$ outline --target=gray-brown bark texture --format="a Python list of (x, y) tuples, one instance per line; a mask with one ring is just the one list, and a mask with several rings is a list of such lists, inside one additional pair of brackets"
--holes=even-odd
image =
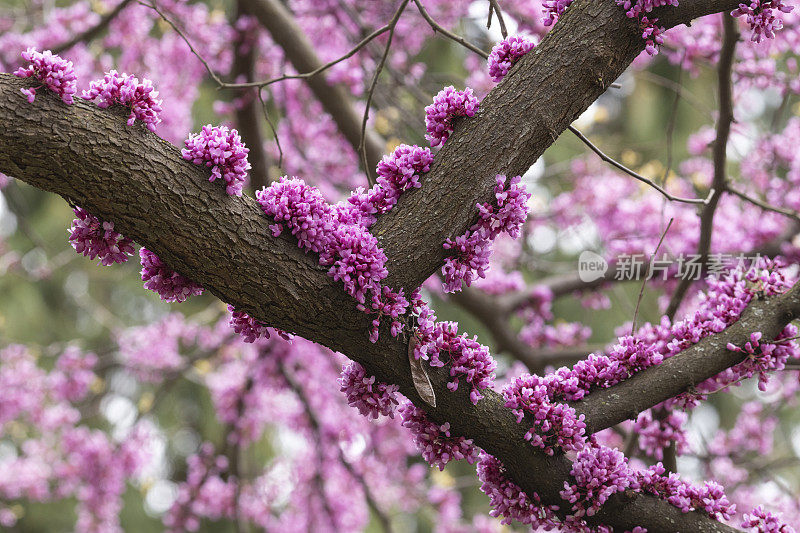
[[(138, 125), (125, 126), (126, 110), (103, 110), (81, 100), (69, 107), (43, 89), (31, 105), (18, 90), (33, 82), (0, 74), (0, 171), (40, 188), (61, 195), (99, 217), (114, 222), (118, 230), (155, 252), (171, 267), (198, 282), (222, 300), (271, 325), (292, 332), (347, 354), (382, 381), (399, 385), (402, 392), (438, 422), (450, 422), (453, 434), (467, 437), (503, 462), (510, 478), (530, 494), (536, 491), (544, 501), (568, 507), (558, 494), (569, 477), (570, 462), (563, 456), (549, 457), (537, 452), (522, 438), (530, 424), (518, 424), (497, 393), (490, 392), (474, 407), (464, 387), (454, 392), (447, 391), (448, 369), (429, 369), (438, 402), (434, 410), (420, 400), (412, 384), (406, 355), (408, 339), (393, 338), (385, 328), (376, 344), (368, 342), (369, 320), (317, 262), (316, 257), (302, 252), (290, 236), (271, 237), (269, 221), (253, 199), (228, 197), (219, 183), (208, 183), (208, 170), (183, 160), (178, 149)], [(552, 32), (481, 104), (481, 112), (474, 120), (462, 121), (426, 176), (421, 189), (405, 195), (396, 209), (379, 221), (375, 229), (389, 258), (390, 286), (413, 289), (442, 264), (444, 239), (464, 232), (475, 216), (475, 202), (490, 201), (495, 173), (514, 175), (525, 171), (563, 129), (615, 79), (643, 47), (635, 27), (613, 3), (605, 0), (577, 0)], [(740, 323), (701, 345), (610, 390), (594, 393), (575, 407), (587, 415), (587, 424), (596, 432), (691, 386), (738, 362), (737, 355), (723, 349), (727, 342), (742, 344), (750, 330), (762, 330), (768, 340), (800, 312), (800, 288), (795, 287), (788, 295), (755, 304)], [(699, 512), (685, 514), (655, 497), (626, 493), (612, 497), (594, 519), (625, 531), (640, 524), (651, 532), (732, 531)], [(686, 4), (662, 17), (671, 26), (694, 17), (732, 8), (736, 2), (703, 0)]]

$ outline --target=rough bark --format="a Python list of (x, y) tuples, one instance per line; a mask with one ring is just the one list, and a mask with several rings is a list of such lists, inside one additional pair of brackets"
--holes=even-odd
[[(492, 202), (496, 173), (513, 176), (525, 173), (563, 131), (617, 79), (644, 47), (639, 28), (614, 2), (598, 0), (577, 0), (536, 48), (520, 60), (504, 79), (484, 99), (475, 118), (457, 121), (454, 133), (436, 156), (423, 188), (405, 193), (394, 209), (378, 221), (374, 230), (389, 258), (389, 286), (411, 289), (419, 285), (439, 267), (447, 255), (441, 244), (447, 239), (463, 234), (476, 219), (476, 203)], [(734, 9), (738, 3), (734, 0), (684, 2), (677, 8), (663, 9), (657, 14), (667, 28), (687, 22), (699, 16)]]

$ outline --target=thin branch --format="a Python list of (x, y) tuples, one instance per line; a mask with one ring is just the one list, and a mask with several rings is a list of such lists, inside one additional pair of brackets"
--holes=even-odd
[(434, 20), (423, 6), (420, 0), (413, 0), (419, 11), (422, 16), (436, 34), (437, 32), (450, 39), (458, 43), (477, 54), (483, 58), (488, 60), (489, 54), (484, 51), (477, 46), (464, 39), (463, 37), (454, 34), (443, 27)]
[(707, 205), (714, 193), (713, 188), (706, 199), (696, 199), (677, 197), (668, 192), (652, 180), (639, 174), (607, 155), (589, 140), (585, 135), (572, 125), (567, 128), (584, 143), (588, 147), (604, 161), (640, 181), (650, 186), (656, 190), (669, 200), (683, 203)]
[(743, 200), (752, 204), (764, 210), (774, 212), (790, 218), (796, 221), (800, 221), (800, 215), (795, 211), (791, 209), (777, 207), (750, 196), (728, 185), (725, 190)]
[[(279, 0), (241, 0), (247, 9), (270, 34), (275, 43), (282, 48), (285, 55), (298, 73), (313, 72), (323, 65), (310, 41), (291, 13)], [(358, 155), (362, 140), (361, 115), (355, 108), (350, 95), (346, 88), (339, 84), (329, 84), (323, 73), (303, 79), (327, 113), (331, 116), (339, 131), (349, 143)], [(372, 129), (367, 129), (364, 145), (367, 152), (368, 163), (364, 170), (374, 168), (384, 155), (385, 143)]]
[(499, 26), (500, 24), (501, 34), (504, 39), (508, 37), (508, 34), (504, 19), (499, 4), (497, 0), (489, 0), (489, 11), (487, 25), (487, 30), (491, 28), (492, 17), (494, 13), (498, 20)]
[[(322, 429), (320, 421), (312, 407), (306, 394), (300, 385), (287, 371), (284, 364), (280, 363), (278, 367), (281, 375), (287, 383), (288, 387), (297, 397), (303, 406), (307, 418), (317, 441), (318, 453), (321, 458), (323, 454)], [(392, 533), (391, 521), (384, 511), (378, 506), (370, 488), (363, 477), (355, 471), (344, 455), (341, 447), (337, 445), (335, 448), (337, 452), (339, 461), (342, 465), (355, 480), (361, 484), (368, 505), (378, 518), (384, 532), (388, 533)], [(323, 499), (327, 507), (327, 500), (323, 492)]]
[(329, 69), (339, 63), (351, 57), (364, 48), (369, 43), (382, 34), (393, 29), (393, 25), (390, 23), (374, 31), (364, 38), (345, 54), (320, 66), (309, 72), (297, 74), (287, 74), (266, 80), (253, 82), (241, 83), (227, 83), (223, 85), (224, 88), (231, 89), (254, 87), (264, 87), (282, 81), (294, 79), (307, 79), (318, 75)]
[[(250, 189), (257, 190), (269, 184), (270, 179), (269, 172), (271, 159), (264, 149), (264, 141), (259, 118), (263, 108), (263, 101), (260, 94), (255, 91), (248, 91), (238, 96), (235, 108), (235, 123), (244, 143), (249, 149), (248, 159), (252, 167), (250, 173)], [(255, 32), (247, 30), (239, 30), (232, 42), (231, 48), (234, 56), (230, 72), (230, 79), (237, 80), (244, 76), (247, 81), (252, 80), (255, 73), (256, 61)], [(247, 14), (240, 0), (236, 1), (236, 11), (232, 19), (232, 25)], [(256, 97), (262, 102), (262, 109), (259, 109)], [(280, 153), (280, 145), (275, 134), (275, 138)], [(243, 47), (247, 49), (242, 52)]]
[(683, 65), (686, 55), (685, 51), (681, 58), (679, 65), (678, 77), (676, 84), (678, 88), (675, 92), (666, 133), (667, 141), (667, 162), (662, 181), (662, 185), (666, 182), (672, 169), (673, 158), (674, 131), (677, 120), (677, 115), (678, 107), (682, 94), (682, 89), (681, 80), (684, 70)]
[[(723, 40), (718, 67), (718, 87), (720, 106), (713, 152), (714, 172), (710, 197), (700, 216), (700, 235), (698, 247), (698, 253), (701, 262), (705, 262), (710, 251), (714, 217), (719, 200), (727, 189), (726, 163), (727, 159), (727, 145), (733, 120), (732, 85), (732, 72), (736, 45), (739, 35), (734, 18), (727, 13), (721, 14), (723, 25)], [(665, 314), (672, 320), (693, 281), (690, 276), (682, 278), (669, 303)]]
[(269, 116), (267, 109), (267, 104), (262, 95), (262, 88), (258, 88), (257, 91), (258, 98), (260, 102), (265, 120), (269, 126), (274, 137), (279, 154), (279, 158), (277, 164), (278, 168), (283, 169), (283, 159), (284, 155), (280, 143), (278, 134), (275, 126)]
[(139, 4), (154, 10), (179, 36), (186, 43), (193, 55), (201, 62), (208, 73), (219, 87), (226, 85), (214, 71), (206, 60), (194, 47), (191, 42), (182, 30), (168, 17), (158, 8), (154, 0), (152, 2), (148, 2), (141, 0), (136, 0)]
[[(636, 323), (640, 305), (642, 300), (646, 284), (649, 277), (645, 276), (642, 282), (637, 300), (636, 306), (635, 308), (631, 326), (631, 336), (635, 335), (636, 327)], [(666, 235), (669, 230), (674, 219), (671, 218), (663, 232), (652, 256), (654, 260), (661, 246)]]
[(521, 341), (516, 331), (511, 328), (507, 314), (502, 311), (498, 304), (497, 298), (493, 298), (478, 289), (470, 287), (449, 295), (449, 300), (463, 308), (482, 323), (489, 331), (492, 336), (498, 351), (506, 351), (513, 357), (526, 365), (530, 372), (539, 374), (543, 373), (548, 366), (558, 367), (563, 366), (569, 366), (585, 358), (591, 353), (604, 350), (605, 346), (601, 344), (551, 349), (536, 349)]
[(681, 84), (677, 82), (646, 70), (637, 72), (636, 77), (645, 79), (653, 83), (666, 88), (680, 95), (686, 101), (694, 107), (702, 112), (709, 117), (713, 117), (711, 108), (685, 87)]
[(115, 7), (115, 8), (102, 17), (96, 25), (75, 36), (71, 39), (51, 49), (54, 54), (60, 54), (70, 49), (81, 42), (89, 42), (95, 38), (108, 27), (111, 22), (117, 17), (122, 10), (130, 4), (132, 0), (121, 0)]
[(375, 180), (371, 172), (365, 146), (366, 140), (366, 131), (372, 99), (380, 75), (389, 54), (396, 26), (401, 16), (410, 0), (404, 0), (394, 14), (389, 24), (389, 32), (387, 42), (382, 56), (374, 74), (367, 96), (361, 127), (361, 136), (358, 150), (361, 154), (363, 166), (368, 178), (369, 185), (375, 185)]
[(745, 357), (742, 353), (728, 350), (726, 344), (742, 345), (749, 340), (752, 331), (761, 331), (769, 343), (782, 332), (785, 326), (800, 315), (800, 281), (785, 294), (767, 299), (752, 301), (739, 320), (720, 333), (706, 338), (676, 355), (665, 360), (660, 364), (640, 372), (628, 379), (610, 388), (593, 391), (583, 400), (572, 403), (578, 413), (586, 416), (587, 434), (591, 434), (637, 416), (641, 412), (677, 395), (690, 390), (697, 384), (741, 362)]

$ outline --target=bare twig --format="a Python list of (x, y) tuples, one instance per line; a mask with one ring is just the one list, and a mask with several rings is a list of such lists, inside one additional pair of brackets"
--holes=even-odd
[(224, 88), (234, 89), (238, 88), (257, 87), (264, 87), (279, 82), (292, 79), (307, 79), (318, 75), (339, 63), (353, 56), (376, 38), (386, 32), (392, 30), (394, 26), (389, 23), (375, 30), (358, 43), (345, 54), (318, 67), (311, 71), (298, 74), (287, 74), (267, 80), (243, 83), (228, 83), (224, 84)]
[[(288, 373), (284, 364), (280, 363), (278, 367), (281, 375), (287, 383), (288, 387), (297, 397), (303, 406), (311, 428), (315, 435), (317, 442), (320, 461), (322, 463), (322, 428), (319, 420), (300, 384)], [(384, 532), (391, 533), (392, 529), (390, 519), (377, 504), (365, 479), (353, 469), (352, 465), (346, 460), (340, 446), (335, 446), (337, 451), (339, 460), (342, 465), (362, 486), (367, 503), (371, 510), (376, 514)], [(327, 506), (327, 498), (322, 494), (324, 504)]]
[[(314, 47), (291, 13), (280, 0), (242, 0), (247, 9), (271, 35), (276, 44), (282, 48), (286, 57), (298, 73), (312, 72), (322, 65)], [(361, 126), (361, 113), (356, 110), (349, 91), (343, 85), (330, 83), (322, 73), (304, 79), (306, 84), (327, 113), (331, 116), (339, 131), (358, 155), (362, 139)], [(365, 145), (368, 155), (368, 168), (374, 168), (383, 156), (385, 149), (385, 142), (371, 129), (367, 129)]]
[(270, 118), (267, 111), (267, 106), (266, 102), (263, 98), (262, 92), (262, 88), (258, 88), (257, 93), (263, 112), (264, 117), (272, 132), (274, 137), (277, 149), (278, 149), (279, 155), (277, 166), (282, 169), (283, 156), (283, 152), (280, 143), (276, 128)]
[(492, 17), (494, 13), (498, 20), (499, 26), (500, 24), (501, 34), (504, 39), (508, 37), (508, 34), (504, 19), (499, 4), (497, 0), (489, 0), (489, 11), (487, 25), (487, 30), (491, 28)]
[(800, 221), (800, 215), (795, 211), (790, 209), (777, 207), (750, 196), (728, 185), (726, 191), (740, 198), (745, 201), (757, 206), (764, 210), (774, 212), (785, 216), (797, 221)]
[[(700, 237), (698, 247), (698, 254), (702, 263), (706, 261), (710, 250), (713, 230), (713, 221), (716, 209), (721, 197), (727, 189), (726, 163), (727, 159), (726, 151), (733, 118), (732, 89), (732, 72), (735, 49), (739, 36), (735, 21), (729, 14), (723, 12), (722, 17), (724, 33), (723, 42), (718, 67), (718, 87), (720, 106), (715, 139), (713, 149), (714, 174), (712, 184), (712, 191), (709, 201), (704, 208), (700, 216)], [(693, 281), (690, 276), (682, 278), (669, 303), (665, 314), (672, 320)]]
[(150, 2), (146, 2), (142, 0), (136, 0), (139, 4), (154, 10), (181, 38), (186, 43), (190, 50), (198, 59), (203, 65), (209, 74), (218, 86), (222, 87), (226, 85), (214, 71), (206, 60), (194, 47), (191, 42), (182, 30), (168, 17), (159, 9), (154, 1)]
[(677, 197), (671, 194), (652, 180), (641, 175), (630, 169), (621, 163), (608, 156), (588, 139), (585, 135), (572, 125), (567, 128), (604, 161), (640, 181), (654, 188), (669, 200), (683, 203), (707, 205), (714, 193), (713, 188), (710, 192), (706, 199)]
[(430, 15), (419, 0), (413, 0), (419, 11), (422, 16), (434, 31), (440, 33), (444, 36), (458, 43), (484, 58), (484, 59), (488, 59), (489, 55), (477, 46), (473, 44), (461, 37), (447, 30), (435, 21)]
[(402, 14), (410, 0), (404, 0), (398, 8), (389, 23), (389, 32), (387, 42), (382, 56), (374, 74), (367, 96), (361, 127), (361, 137), (359, 145), (359, 151), (361, 155), (363, 166), (370, 185), (375, 185), (375, 180), (371, 172), (365, 145), (366, 141), (366, 130), (372, 98), (381, 72), (386, 62), (391, 46), (396, 26)]
[(132, 0), (122, 0), (117, 4), (115, 8), (103, 16), (98, 23), (85, 31), (75, 36), (71, 39), (51, 49), (54, 54), (60, 54), (70, 49), (81, 42), (89, 42), (98, 36), (102, 31), (106, 29), (109, 25), (119, 14), (122, 10), (130, 4)]
[[(634, 336), (636, 329), (636, 322), (640, 305), (643, 297), (644, 291), (648, 277), (646, 275), (642, 282), (633, 316), (631, 328), (631, 335)], [(671, 218), (663, 232), (657, 245), (651, 257), (655, 258), (668, 231), (669, 230), (674, 219)]]
[(670, 114), (670, 118), (668, 124), (666, 132), (667, 142), (667, 162), (662, 181), (662, 185), (665, 184), (671, 170), (673, 161), (673, 153), (674, 131), (677, 120), (677, 113), (678, 107), (682, 94), (682, 89), (681, 80), (683, 72), (683, 64), (686, 55), (685, 51), (679, 64), (678, 77), (676, 82), (677, 86)]

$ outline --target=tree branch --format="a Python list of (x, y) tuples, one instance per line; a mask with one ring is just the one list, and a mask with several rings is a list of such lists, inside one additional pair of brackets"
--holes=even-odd
[(60, 54), (70, 49), (81, 42), (88, 42), (92, 40), (105, 30), (108, 26), (119, 14), (126, 7), (130, 4), (132, 0), (121, 0), (115, 7), (115, 8), (103, 16), (98, 23), (85, 31), (76, 35), (71, 39), (51, 49), (54, 54)]
[[(269, 221), (253, 199), (228, 196), (218, 184), (208, 182), (209, 169), (182, 160), (178, 149), (147, 131), (142, 125), (126, 126), (127, 110), (117, 107), (102, 110), (84, 100), (67, 107), (49, 91), (41, 91), (32, 105), (19, 90), (36, 82), (2, 74), (0, 78), (0, 120), (6, 127), (0, 129), (0, 171), (40, 188), (64, 196), (104, 220), (114, 221), (116, 229), (157, 253), (170, 266), (204, 286), (209, 292), (260, 320), (345, 353), (382, 382), (398, 384), (400, 391), (439, 423), (450, 422), (452, 434), (464, 436), (503, 462), (510, 478), (528, 493), (538, 493), (544, 502), (566, 506), (559, 494), (569, 477), (570, 461), (564, 456), (548, 457), (525, 443), (526, 424), (519, 424), (498, 393), (488, 390), (479, 405), (471, 404), (467, 386), (452, 392), (446, 387), (450, 377), (447, 368), (428, 368), (437, 398), (437, 408), (430, 408), (417, 395), (408, 369), (407, 340), (392, 337), (384, 327), (377, 343), (368, 342), (369, 316), (356, 310), (355, 303), (310, 255), (302, 252), (291, 237), (272, 238)], [(733, 530), (699, 512), (685, 513), (654, 497), (629, 493), (615, 495), (599, 512), (596, 519), (623, 530), (642, 525), (651, 532), (691, 531), (716, 532)]]
[[(255, 97), (254, 93), (250, 92), (236, 96), (244, 99), (243, 105), (237, 105), (235, 112), (235, 122), (243, 140), (249, 149), (248, 159), (251, 164), (250, 179), (250, 185), (252, 189), (257, 190), (268, 185), (270, 181), (269, 170), (269, 159), (264, 149), (264, 142), (260, 126), (260, 120), (261, 116), (260, 99)], [(253, 79), (256, 64), (255, 43), (246, 43), (246, 35), (240, 32), (233, 44), (234, 52), (234, 58), (231, 70), (231, 77), (235, 82), (243, 75), (248, 82)], [(236, 18), (246, 15), (247, 11), (243, 5), (243, 0), (238, 0), (236, 5), (237, 11)], [(247, 46), (247, 50), (244, 54), (240, 50), (242, 46)], [(251, 91), (256, 91), (261, 89), (255, 88)]]
[[(272, 238), (268, 220), (253, 199), (229, 197), (214, 183), (208, 183), (208, 169), (183, 161), (177, 148), (155, 137), (139, 125), (125, 127), (126, 112), (120, 108), (103, 110), (83, 101), (66, 107), (53, 95), (43, 90), (31, 105), (18, 90), (32, 82), (0, 74), (0, 171), (70, 199), (104, 220), (113, 221), (119, 231), (151, 249), (176, 270), (203, 285), (211, 293), (260, 320), (346, 353), (380, 381), (397, 384), (404, 395), (426, 410), (433, 421), (450, 422), (452, 434), (466, 436), (505, 464), (509, 477), (528, 493), (538, 492), (544, 502), (569, 507), (558, 496), (569, 476), (570, 462), (565, 456), (547, 457), (525, 443), (526, 424), (519, 424), (498, 394), (490, 391), (476, 407), (470, 403), (466, 386), (450, 393), (448, 369), (428, 369), (438, 399), (435, 410), (426, 405), (415, 392), (408, 368), (406, 340), (391, 337), (386, 327), (375, 345), (367, 340), (369, 317), (357, 311), (353, 300), (290, 237)], [(535, 52), (529, 54), (484, 101), (480, 115), (460, 126), (439, 154), (421, 189), (402, 196), (401, 203), (374, 228), (389, 258), (390, 286), (414, 288), (442, 263), (444, 238), (461, 234), (473, 222), (476, 201), (490, 201), (496, 172), (522, 173), (583, 110), (618, 76), (643, 47), (635, 25), (614, 4), (600, 0), (578, 0)], [(653, 496), (626, 493), (613, 496), (596, 515), (596, 520), (623, 530), (644, 525), (651, 533), (677, 531), (717, 532), (733, 530), (699, 512), (686, 513)], [(663, 19), (676, 23), (704, 13), (734, 8), (736, 2), (691, 1)], [(265, 26), (277, 22), (262, 12), (260, 17)], [(273, 3), (266, 0), (247, 0), (263, 7)], [(417, 238), (408, 239), (409, 228)], [(721, 354), (704, 354), (712, 359)]]
[(534, 349), (520, 339), (517, 332), (512, 329), (508, 321), (508, 313), (504, 313), (497, 300), (475, 288), (466, 288), (461, 291), (449, 295), (449, 299), (464, 309), (480, 321), (490, 332), (497, 346), (498, 351), (506, 351), (516, 359), (524, 363), (531, 373), (543, 374), (546, 367), (551, 366), (558, 367), (573, 364), (585, 358), (593, 351), (601, 351), (604, 346), (580, 346), (572, 348), (558, 349)]
[[(273, 39), (283, 50), (287, 58), (299, 73), (311, 72), (320, 69), (323, 65), (317, 56), (313, 47), (286, 7), (278, 0), (242, 0), (242, 4), (261, 24), (271, 35)], [(324, 74), (320, 73), (304, 80), (327, 113), (331, 115), (339, 130), (358, 155), (361, 142), (361, 116), (357, 113), (345, 88), (339, 85), (332, 85), (328, 83)], [(384, 152), (384, 143), (373, 130), (367, 130), (364, 141), (367, 163), (373, 170), (382, 157)], [(370, 168), (364, 170), (369, 173)]]
[(586, 416), (587, 433), (591, 434), (636, 416), (643, 411), (690, 389), (705, 380), (744, 360), (744, 354), (726, 349), (729, 342), (739, 347), (748, 342), (752, 332), (761, 331), (766, 343), (776, 338), (788, 323), (800, 316), (800, 283), (796, 283), (791, 290), (780, 296), (752, 302), (738, 321), (719, 334), (704, 339), (697, 344), (664, 361), (659, 365), (640, 372), (615, 386), (593, 392), (584, 399), (573, 404), (578, 413)]
[[(700, 216), (700, 234), (698, 246), (698, 253), (701, 262), (706, 263), (711, 247), (714, 215), (720, 199), (727, 189), (727, 175), (726, 171), (727, 153), (727, 146), (733, 119), (732, 86), (732, 71), (736, 44), (739, 36), (735, 21), (729, 13), (722, 13), (724, 36), (718, 66), (718, 90), (720, 107), (713, 150), (713, 172), (712, 191), (709, 201), (704, 207)], [(665, 314), (672, 320), (693, 281), (691, 278), (684, 277), (673, 294)]]
[[(373, 229), (389, 259), (387, 285), (408, 291), (418, 286), (441, 266), (447, 254), (441, 243), (464, 233), (478, 219), (475, 204), (492, 202), (496, 174), (522, 175), (554, 141), (625, 69), (645, 47), (636, 24), (614, 3), (601, 0), (576, 0), (552, 30), (532, 52), (523, 57), (507, 76), (484, 98), (475, 117), (458, 121), (454, 132), (436, 156), (430, 172), (424, 177), (422, 187), (405, 193), (392, 211), (379, 219)], [(658, 10), (659, 21), (668, 27), (687, 22), (699, 16), (736, 8), (737, 0), (697, 0), (684, 2), (678, 7)], [(415, 239), (408, 239), (409, 229), (414, 231)]]

